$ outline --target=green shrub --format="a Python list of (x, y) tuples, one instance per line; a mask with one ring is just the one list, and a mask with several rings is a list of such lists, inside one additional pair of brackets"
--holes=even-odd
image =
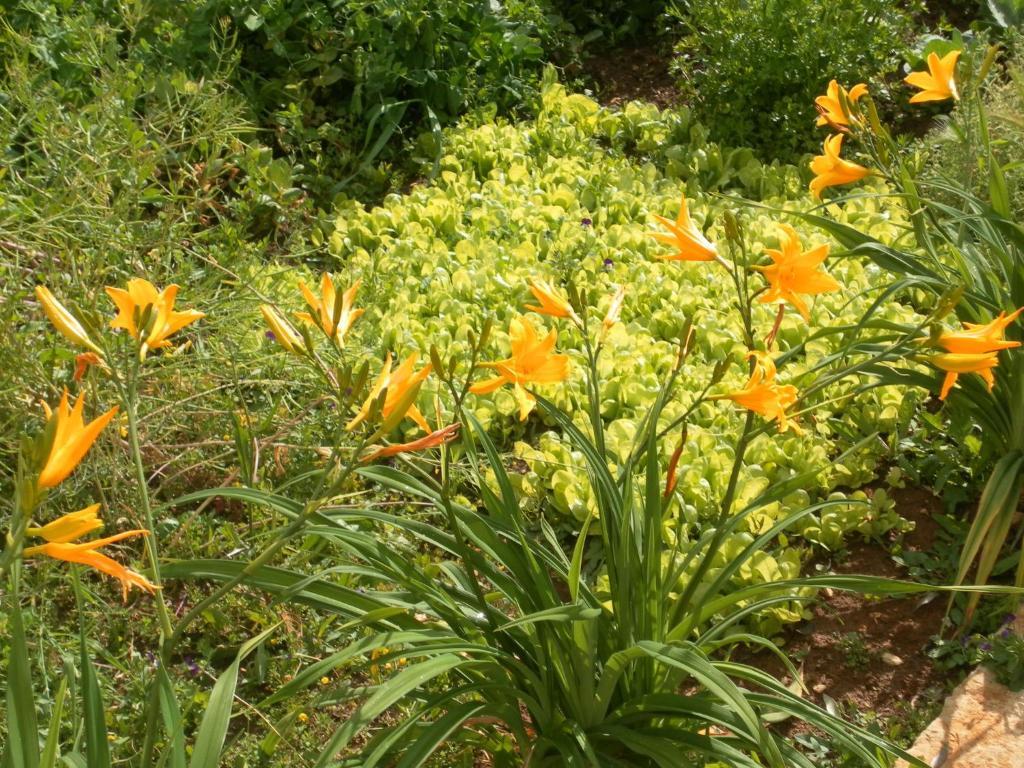
[(769, 0), (765, 2), (682, 0), (676, 10), (688, 32), (677, 47), (677, 63), (684, 92), (717, 140), (728, 144), (755, 148), (763, 157), (789, 159), (821, 145), (814, 128), (817, 115), (814, 102), (833, 77), (848, 87), (896, 70), (896, 54), (913, 31), (912, 18), (913, 4), (895, 4), (887, 0), (856, 0), (838, 3), (827, 0)]
[(668, 0), (601, 0), (597, 2), (586, 2), (582, 0), (548, 0), (555, 13), (571, 26), (572, 30), (586, 42), (596, 42), (601, 45), (610, 46), (635, 40), (642, 35), (649, 35), (655, 31), (658, 19), (667, 12)]
[(257, 3), (234, 0), (195, 0), (188, 5), (183, 57), (202, 60), (219, 35), (231, 40), (239, 56), (237, 83), (248, 95), (259, 123), (270, 130), (277, 149), (302, 161), (301, 181), (326, 200), (357, 176), (365, 185), (388, 187), (389, 171), (372, 169), (373, 160), (401, 161), (398, 139), (426, 130), (436, 131), (470, 109), (510, 111), (532, 98), (543, 51), (540, 41), (548, 20), (534, 2), (523, 0), (498, 5), (487, 0), (387, 0), (371, 4), (356, 0), (326, 3), (315, 0), (266, 0)]

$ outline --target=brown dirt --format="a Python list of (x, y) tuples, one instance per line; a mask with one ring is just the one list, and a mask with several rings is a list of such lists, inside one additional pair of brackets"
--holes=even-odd
[(641, 47), (626, 47), (607, 51), (588, 59), (583, 66), (584, 71), (594, 80), (597, 90), (596, 96), (602, 105), (613, 107), (619, 107), (632, 100), (652, 103), (663, 109), (680, 104), (680, 93), (669, 70), (670, 56), (656, 49)]
[[(907, 708), (942, 695), (956, 680), (956, 674), (936, 667), (925, 653), (931, 637), (940, 632), (946, 601), (937, 595), (897, 599), (881, 599), (824, 589), (810, 621), (790, 632), (783, 648), (801, 671), (812, 700), (824, 707), (828, 696), (847, 711), (872, 712), (883, 718), (906, 715)], [(915, 523), (915, 529), (902, 537), (905, 549), (923, 551), (932, 547), (938, 527), (933, 516), (942, 510), (941, 501), (927, 490), (909, 489), (892, 492), (900, 514)], [(858, 542), (850, 544), (849, 555), (830, 569), (837, 573), (903, 578), (906, 573), (877, 542)], [(745, 660), (790, 683), (781, 664), (760, 652)], [(807, 730), (808, 726), (790, 721), (786, 726), (792, 734)], [(899, 663), (887, 655), (898, 657)]]

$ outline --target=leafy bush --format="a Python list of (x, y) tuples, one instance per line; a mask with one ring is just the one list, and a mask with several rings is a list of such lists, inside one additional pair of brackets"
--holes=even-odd
[(547, 0), (554, 12), (571, 26), (572, 30), (587, 43), (596, 43), (603, 46), (610, 46), (634, 40), (643, 35), (647, 38), (655, 31), (659, 17), (666, 13), (669, 4), (668, 0), (601, 0), (597, 2), (586, 2), (582, 0)]
[(754, 147), (762, 157), (790, 159), (816, 146), (814, 98), (823, 92), (832, 77), (847, 86), (871, 79), (876, 90), (885, 87), (880, 76), (895, 71), (898, 59), (894, 58), (913, 32), (913, 5), (895, 4), (886, 0), (859, 0), (838, 3), (827, 0), (769, 0), (765, 2), (684, 0), (677, 7), (677, 13), (688, 32), (676, 48), (682, 89), (717, 140), (733, 145)]
[[(321, 199), (327, 200), (355, 177), (372, 186), (388, 187), (389, 171), (372, 168), (373, 161), (401, 162), (398, 138), (413, 138), (420, 130), (436, 131), (467, 111), (478, 109), (508, 112), (530, 100), (540, 68), (546, 17), (531, 0), (499, 4), (483, 0), (387, 0), (369, 5), (361, 0), (341, 0), (329, 3), (312, 0), (266, 0), (254, 3), (237, 0), (192, 0), (182, 16), (187, 25), (181, 42), (184, 60), (202, 60), (219, 36), (229, 39), (238, 56), (237, 83), (247, 94), (259, 122), (271, 131), (277, 150), (297, 158), (303, 166), (299, 179)], [(166, 15), (174, 19), (177, 2), (169, 4)]]

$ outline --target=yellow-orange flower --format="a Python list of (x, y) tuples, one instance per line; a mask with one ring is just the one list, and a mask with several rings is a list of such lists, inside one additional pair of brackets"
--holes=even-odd
[(39, 538), (43, 538), (52, 543), (64, 543), (71, 542), (104, 526), (97, 513), (101, 505), (97, 503), (75, 512), (69, 513), (41, 527), (28, 527), (26, 531), (28, 535)]
[(71, 341), (96, 353), (100, 353), (100, 349), (90, 338), (79, 320), (65, 307), (61, 304), (45, 286), (40, 285), (35, 288), (36, 295), (47, 316), (60, 333)]
[(777, 420), (781, 432), (789, 428), (798, 434), (803, 434), (798, 425), (787, 416), (786, 410), (797, 401), (797, 388), (792, 385), (780, 385), (775, 383), (776, 367), (772, 358), (762, 352), (751, 352), (747, 357), (755, 359), (755, 365), (748, 381), (742, 389), (723, 396), (769, 420)]
[(414, 452), (440, 446), (456, 438), (461, 425), (456, 423), (444, 427), (414, 441), (382, 447), (362, 457), (361, 461), (365, 462), (409, 452)]
[(822, 190), (828, 187), (856, 182), (866, 177), (871, 171), (865, 167), (843, 159), (840, 156), (843, 138), (843, 134), (836, 134), (825, 139), (823, 147), (824, 154), (815, 157), (811, 162), (810, 169), (816, 176), (810, 183), (810, 189), (816, 198), (820, 199)]
[(344, 346), (345, 337), (357, 319), (364, 313), (364, 309), (353, 309), (353, 301), (362, 281), (358, 280), (340, 295), (340, 307), (338, 306), (339, 294), (330, 275), (325, 272), (321, 281), (321, 296), (317, 297), (302, 281), (299, 286), (312, 312), (296, 312), (296, 317), (303, 321), (317, 326), (340, 347)]
[(928, 72), (914, 72), (908, 75), (904, 80), (908, 85), (922, 90), (910, 98), (910, 103), (919, 103), (959, 98), (955, 78), (955, 70), (958, 59), (961, 54), (961, 50), (954, 50), (941, 58), (934, 52), (930, 53), (927, 59)]
[(848, 125), (859, 122), (855, 117), (848, 114), (843, 107), (844, 100), (849, 105), (853, 105), (869, 91), (864, 83), (855, 84), (849, 91), (839, 85), (834, 78), (829, 84), (825, 95), (816, 97), (815, 102), (819, 115), (816, 125), (820, 126), (829, 125), (835, 127)]
[(40, 488), (51, 488), (69, 476), (88, 451), (102, 430), (118, 411), (116, 406), (88, 424), (84, 424), (83, 413), (85, 397), (82, 393), (73, 407), (69, 407), (66, 388), (55, 412), (44, 404), (48, 422), (48, 428), (52, 427), (52, 441), (49, 453), (37, 481)]
[[(174, 304), (179, 287), (173, 284), (160, 291), (150, 282), (140, 277), (129, 280), (127, 290), (111, 287), (105, 288), (106, 292), (117, 308), (119, 313), (111, 323), (111, 328), (122, 328), (142, 343), (141, 355), (145, 356), (147, 350), (170, 346), (169, 337), (186, 326), (205, 316), (202, 312), (191, 310), (180, 312), (174, 311)], [(145, 327), (139, 326), (145, 319)]]
[(404, 414), (396, 414), (395, 410), (403, 402), (410, 402), (416, 397), (412, 390), (418, 390), (433, 368), (429, 363), (419, 371), (414, 370), (418, 357), (417, 353), (412, 354), (393, 371), (391, 369), (392, 354), (388, 353), (380, 374), (372, 387), (368, 396), (357, 415), (347, 424), (346, 429), (351, 430), (367, 418), (374, 404), (382, 392), (387, 391), (380, 415), (382, 419), (387, 420), (394, 416), (409, 415), (425, 432), (431, 432), (430, 427), (420, 411), (414, 404), (410, 404)]
[(766, 253), (771, 257), (773, 264), (753, 267), (764, 274), (771, 288), (759, 299), (763, 304), (778, 301), (788, 301), (798, 310), (805, 320), (809, 320), (809, 308), (799, 294), (814, 295), (838, 290), (841, 284), (820, 269), (829, 252), (829, 246), (825, 244), (819, 245), (807, 251), (802, 251), (800, 239), (794, 228), (787, 224), (781, 224), (782, 234), (780, 238), (781, 249), (766, 249)]
[(557, 339), (557, 332), (553, 329), (541, 340), (532, 324), (526, 317), (517, 317), (510, 322), (511, 357), (504, 360), (481, 364), (498, 370), (499, 376), (473, 384), (469, 390), (475, 394), (488, 394), (507, 384), (514, 384), (514, 394), (520, 410), (520, 419), (524, 421), (535, 404), (535, 398), (522, 385), (553, 383), (565, 380), (569, 373), (569, 359), (567, 355), (557, 354), (553, 352)]
[(577, 321), (578, 317), (566, 298), (561, 295), (551, 284), (545, 281), (529, 278), (529, 288), (540, 305), (524, 305), (527, 310), (559, 318), (567, 318)]
[(989, 390), (993, 388), (995, 381), (992, 369), (998, 366), (998, 355), (995, 351), (987, 353), (948, 353), (931, 356), (928, 360), (941, 370), (946, 372), (940, 395), (940, 400), (945, 400), (960, 375), (967, 373), (977, 373), (985, 382)]
[(965, 330), (943, 332), (938, 339), (938, 344), (948, 352), (959, 354), (983, 354), (1022, 346), (1021, 342), (1006, 340), (1004, 336), (1005, 329), (1024, 312), (1023, 307), (1008, 315), (1004, 312), (987, 324), (964, 323)]
[(303, 351), (303, 339), (293, 326), (270, 305), (261, 303), (260, 309), (265, 321), (270, 328), (275, 341), (288, 352), (301, 355)]
[(89, 367), (96, 365), (106, 369), (106, 367), (101, 356), (93, 352), (87, 352), (76, 355), (76, 365), (73, 377), (74, 381), (79, 382), (83, 379)]
[(681, 200), (679, 212), (675, 222), (654, 213), (654, 218), (667, 229), (670, 233), (651, 232), (651, 236), (660, 241), (673, 246), (678, 249), (676, 253), (657, 257), (664, 260), (699, 261), (713, 261), (719, 258), (715, 244), (706, 238), (690, 217), (685, 193)]
[(124, 532), (104, 538), (82, 543), (52, 542), (42, 545), (25, 548), (22, 554), (26, 557), (43, 555), (56, 559), (86, 565), (115, 578), (121, 582), (123, 597), (126, 601), (130, 588), (135, 587), (153, 594), (159, 588), (140, 574), (124, 566), (97, 550), (102, 547), (135, 536), (148, 535), (148, 531), (138, 529)]

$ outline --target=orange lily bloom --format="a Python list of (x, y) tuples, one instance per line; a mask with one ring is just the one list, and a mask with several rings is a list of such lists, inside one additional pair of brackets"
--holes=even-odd
[(986, 324), (964, 323), (965, 330), (957, 331), (946, 331), (939, 336), (938, 342), (947, 352), (959, 354), (983, 354), (1022, 346), (1020, 341), (1007, 341), (1004, 336), (1005, 329), (1024, 312), (1023, 307), (1008, 315), (1003, 311), (998, 317)]
[(52, 543), (64, 543), (71, 542), (104, 526), (97, 513), (101, 505), (97, 503), (75, 512), (69, 513), (41, 527), (28, 527), (26, 531), (28, 535), (39, 538), (43, 538)]
[(102, 430), (118, 411), (116, 406), (86, 425), (82, 416), (86, 395), (81, 394), (72, 408), (68, 404), (68, 393), (65, 388), (61, 401), (54, 413), (44, 402), (44, 408), (48, 421), (48, 427), (53, 424), (53, 438), (47, 459), (37, 481), (39, 488), (52, 488), (68, 477), (84, 457)]
[(119, 580), (122, 586), (123, 597), (126, 601), (129, 591), (132, 586), (153, 594), (159, 588), (139, 573), (127, 568), (101, 552), (95, 551), (102, 547), (135, 536), (148, 535), (148, 531), (139, 529), (123, 532), (112, 536), (83, 543), (52, 542), (42, 545), (25, 548), (22, 555), (28, 557), (43, 555), (56, 559), (86, 565)]
[[(406, 399), (411, 389), (418, 389), (433, 368), (429, 363), (419, 371), (413, 372), (419, 355), (413, 353), (392, 372), (391, 367), (392, 354), (388, 353), (380, 374), (372, 387), (368, 396), (357, 415), (345, 427), (350, 431), (367, 418), (375, 401), (386, 390), (385, 400), (380, 415), (383, 420), (391, 418), (400, 402)], [(411, 418), (426, 432), (431, 432), (429, 425), (418, 408), (411, 404), (405, 414)]]
[(799, 311), (805, 321), (809, 320), (809, 310), (806, 302), (798, 294), (814, 295), (839, 290), (841, 286), (835, 279), (819, 269), (829, 253), (829, 245), (823, 244), (802, 252), (800, 239), (794, 228), (787, 224), (781, 224), (783, 232), (780, 238), (781, 249), (766, 249), (766, 253), (771, 257), (773, 264), (753, 267), (763, 273), (770, 286), (769, 290), (759, 299), (762, 304), (777, 301), (788, 301)]
[(529, 282), (529, 288), (540, 305), (524, 305), (527, 310), (559, 318), (568, 318), (578, 322), (578, 317), (566, 298), (562, 297), (556, 289), (548, 282), (531, 278)]
[(260, 309), (265, 321), (270, 328), (275, 341), (287, 351), (296, 354), (302, 354), (304, 342), (302, 337), (288, 321), (277, 312), (275, 308), (267, 304), (261, 304)]
[(772, 357), (760, 352), (750, 352), (747, 357), (755, 359), (755, 365), (748, 381), (742, 389), (723, 396), (769, 420), (777, 420), (781, 432), (789, 428), (798, 434), (802, 434), (802, 429), (793, 421), (787, 417), (786, 410), (797, 401), (797, 388), (792, 385), (780, 385), (775, 383), (776, 367)]
[(949, 353), (935, 355), (929, 358), (930, 362), (946, 373), (940, 394), (940, 400), (945, 400), (961, 374), (970, 373), (978, 373), (985, 382), (990, 392), (993, 388), (995, 381), (992, 369), (998, 366), (998, 354), (994, 352), (976, 354), (962, 353)]
[(810, 183), (810, 189), (816, 198), (820, 199), (822, 190), (828, 187), (846, 184), (858, 181), (868, 176), (871, 172), (868, 168), (840, 158), (843, 134), (836, 134), (825, 139), (823, 146), (824, 154), (815, 157), (811, 162), (810, 167), (815, 176)]
[(557, 339), (557, 332), (553, 329), (541, 340), (532, 324), (526, 317), (517, 317), (510, 322), (511, 357), (503, 360), (481, 364), (498, 370), (499, 376), (472, 385), (469, 391), (475, 394), (485, 394), (495, 391), (506, 384), (513, 384), (515, 397), (520, 409), (520, 420), (524, 420), (537, 402), (533, 395), (525, 390), (524, 384), (540, 384), (564, 381), (569, 375), (569, 356), (553, 352)]
[(90, 350), (99, 355), (100, 349), (91, 339), (79, 320), (65, 307), (61, 304), (45, 286), (39, 285), (35, 290), (36, 295), (46, 315), (61, 334), (71, 341)]
[(958, 59), (961, 54), (961, 50), (954, 50), (941, 58), (934, 52), (930, 53), (927, 59), (928, 72), (914, 72), (908, 75), (904, 80), (908, 85), (922, 90), (910, 98), (910, 103), (919, 103), (951, 99), (959, 99), (955, 78), (955, 70)]
[(829, 84), (825, 95), (819, 96), (814, 101), (820, 114), (816, 124), (818, 126), (830, 125), (834, 127), (847, 126), (853, 123), (860, 123), (857, 119), (846, 112), (843, 107), (844, 97), (847, 104), (853, 105), (869, 91), (864, 83), (855, 84), (848, 92), (833, 79)]
[[(122, 328), (142, 343), (141, 356), (145, 356), (147, 350), (170, 346), (169, 337), (186, 326), (205, 316), (202, 312), (191, 310), (180, 312), (174, 311), (174, 304), (179, 287), (173, 284), (160, 291), (149, 281), (139, 278), (129, 280), (127, 290), (111, 287), (105, 288), (106, 292), (117, 308), (119, 313), (110, 324), (112, 328)], [(147, 309), (151, 312), (144, 328), (137, 327)]]
[(361, 461), (368, 462), (378, 459), (392, 456), (403, 453), (420, 451), (446, 444), (456, 438), (461, 425), (456, 423), (444, 427), (414, 441), (383, 447), (364, 456)]
[(300, 282), (299, 286), (312, 313), (302, 312), (296, 313), (296, 317), (303, 321), (319, 327), (324, 333), (340, 347), (344, 346), (345, 337), (357, 319), (364, 313), (364, 309), (353, 309), (353, 301), (362, 281), (358, 280), (340, 295), (341, 306), (339, 311), (337, 305), (339, 294), (330, 275), (325, 272), (321, 281), (321, 294), (319, 298), (308, 288), (304, 282)]
[(73, 377), (74, 381), (79, 382), (83, 379), (87, 371), (90, 366), (97, 365), (105, 369), (107, 369), (101, 356), (92, 352), (87, 352), (76, 355), (76, 365)]
[(668, 230), (668, 234), (656, 232), (648, 233), (656, 239), (677, 248), (677, 252), (670, 255), (659, 256), (658, 258), (665, 260), (698, 261), (715, 261), (718, 257), (716, 246), (700, 231), (690, 217), (686, 198), (683, 194), (678, 215), (675, 222), (654, 213), (654, 218)]

